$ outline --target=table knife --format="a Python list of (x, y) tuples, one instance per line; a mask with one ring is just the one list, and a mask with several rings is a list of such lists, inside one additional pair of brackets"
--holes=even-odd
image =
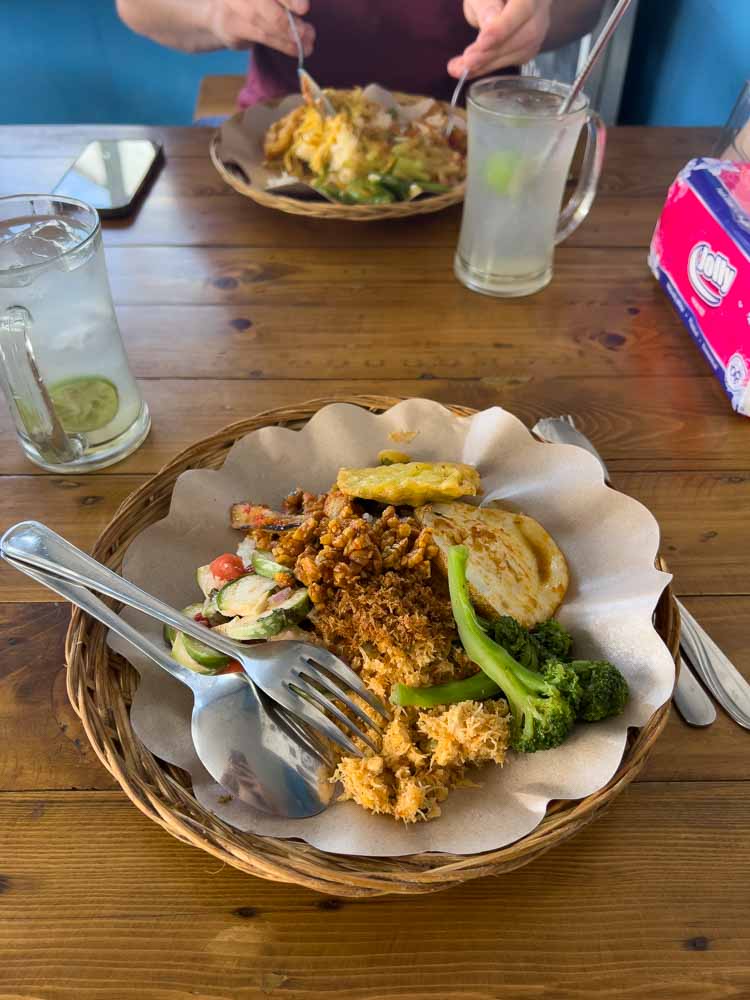
[(716, 718), (716, 709), (696, 678), (693, 672), (681, 655), (680, 660), (680, 670), (673, 694), (673, 701), (684, 721), (690, 725), (702, 727), (712, 724)]
[[(683, 638), (680, 643), (692, 666), (717, 700), (741, 726), (748, 726), (744, 703), (736, 705), (731, 713), (727, 705), (733, 704), (733, 693), (741, 689), (740, 681), (746, 686), (748, 703), (750, 707), (750, 687), (681, 603), (677, 601), (680, 614), (690, 616), (692, 624), (686, 628), (683, 616)], [(714, 707), (693, 674), (686, 660), (681, 658), (681, 667), (673, 696), (674, 703), (687, 723), (694, 725), (709, 725), (715, 720), (716, 714)], [(538, 421), (532, 430), (539, 438), (554, 443), (572, 444), (588, 451), (597, 459), (604, 473), (605, 481), (609, 484), (609, 474), (606, 465), (593, 444), (576, 426), (571, 415), (557, 418), (544, 418)], [(713, 668), (706, 641), (720, 653), (721, 658), (733, 673), (720, 666)], [(684, 637), (689, 629), (693, 635), (693, 657), (687, 648)], [(729, 687), (721, 685), (723, 677), (731, 677), (732, 681)], [(700, 671), (694, 660), (699, 658), (706, 667)]]
[(677, 605), (680, 612), (682, 626), (681, 633), (681, 645), (692, 666), (702, 681), (731, 717), (741, 726), (750, 729), (750, 685), (682, 603), (677, 599)]

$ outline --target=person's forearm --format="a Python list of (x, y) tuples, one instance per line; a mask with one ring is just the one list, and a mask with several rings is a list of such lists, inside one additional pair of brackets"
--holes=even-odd
[(222, 48), (223, 44), (211, 30), (211, 0), (117, 0), (117, 10), (121, 19), (134, 31), (168, 47), (190, 52), (208, 51)]
[(595, 26), (601, 14), (604, 4), (604, 0), (552, 0), (550, 11), (550, 27), (544, 42), (543, 51), (547, 51), (558, 48), (589, 33)]

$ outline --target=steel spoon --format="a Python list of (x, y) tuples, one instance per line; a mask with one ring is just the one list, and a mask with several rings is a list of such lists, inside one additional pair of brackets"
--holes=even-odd
[(244, 674), (200, 675), (180, 665), (163, 650), (140, 633), (86, 588), (2, 555), (9, 564), (90, 614), (167, 672), (191, 689), (194, 699), (191, 723), (191, 733), (197, 755), (211, 776), (230, 792), (259, 811), (275, 817), (294, 819), (317, 815), (331, 803), (336, 789), (330, 781), (331, 767), (321, 746), (294, 718), (259, 692)]

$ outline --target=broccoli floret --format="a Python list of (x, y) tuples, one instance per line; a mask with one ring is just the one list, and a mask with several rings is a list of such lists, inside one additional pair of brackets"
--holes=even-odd
[(577, 672), (571, 669), (570, 664), (551, 659), (544, 663), (541, 669), (542, 676), (551, 684), (556, 687), (571, 705), (573, 709), (577, 712), (582, 700), (583, 692), (581, 681)]
[(577, 708), (577, 717), (588, 722), (598, 721), (622, 713), (629, 697), (629, 690), (626, 680), (617, 668), (609, 662), (601, 661), (574, 660), (566, 666), (577, 675), (580, 683), (581, 695)]
[(572, 637), (556, 619), (552, 618), (533, 627), (530, 634), (541, 651), (541, 660), (552, 659), (565, 662), (571, 658)]
[[(511, 712), (511, 747), (519, 752), (533, 752), (558, 746), (566, 739), (575, 721), (575, 708), (559, 689), (557, 674), (551, 671), (548, 678), (518, 663), (506, 650), (487, 635), (480, 625), (470, 599), (466, 574), (468, 551), (465, 546), (452, 546), (448, 553), (448, 577), (452, 608), (460, 638), (467, 654), (502, 691), (508, 702)], [(566, 683), (571, 683), (566, 672)]]
[(545, 657), (542, 655), (540, 646), (532, 637), (527, 629), (510, 616), (503, 616), (492, 623), (490, 631), (496, 641), (520, 663), (529, 669), (538, 670), (541, 662)]

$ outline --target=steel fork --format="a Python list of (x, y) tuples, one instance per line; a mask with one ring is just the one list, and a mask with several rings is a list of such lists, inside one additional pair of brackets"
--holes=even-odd
[(357, 674), (341, 660), (326, 650), (311, 643), (291, 640), (272, 641), (249, 646), (221, 635), (187, 617), (96, 561), (41, 523), (28, 520), (11, 527), (0, 540), (0, 552), (16, 563), (26, 564), (58, 577), (103, 593), (161, 622), (189, 635), (238, 661), (249, 678), (271, 698), (305, 721), (318, 732), (354, 756), (364, 756), (351, 737), (357, 738), (377, 753), (377, 744), (343, 709), (380, 735), (383, 731), (380, 721), (367, 712), (355, 698), (360, 699), (385, 721), (390, 719), (387, 709), (367, 688)]

